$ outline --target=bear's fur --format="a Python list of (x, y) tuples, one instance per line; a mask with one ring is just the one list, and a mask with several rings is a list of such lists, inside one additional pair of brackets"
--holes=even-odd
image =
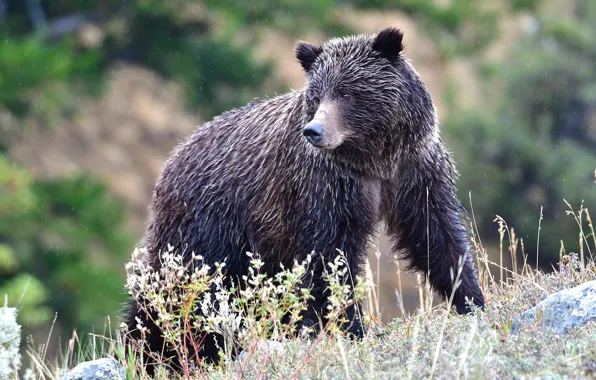
[[(241, 108), (227, 112), (204, 125), (173, 150), (156, 185), (151, 203), (148, 227), (142, 242), (156, 265), (159, 252), (171, 245), (187, 260), (193, 252), (202, 256), (208, 265), (226, 260), (227, 275), (239, 278), (247, 273), (249, 263), (245, 251), (261, 254), (266, 272), (272, 274), (313, 252), (314, 270), (305, 281), (313, 286), (314, 300), (303, 317), (302, 325), (315, 325), (325, 306), (327, 291), (321, 276), (321, 266), (316, 254), (322, 254), (326, 261), (332, 261), (338, 249), (346, 254), (350, 271), (355, 276), (360, 275), (368, 241), (380, 221), (384, 221), (394, 249), (410, 261), (412, 268), (427, 273), (433, 288), (445, 297), (452, 293), (452, 271), (457, 273), (458, 259), (464, 257), (461, 284), (455, 292), (453, 303), (459, 313), (469, 312), (466, 297), (482, 308), (484, 301), (468, 246), (468, 236), (462, 220), (463, 209), (455, 195), (456, 168), (441, 140), (434, 105), (421, 78), (402, 54), (402, 32), (388, 27), (375, 36), (363, 35), (332, 39), (319, 46), (299, 41), (294, 52), (307, 77), (305, 88), (270, 99), (255, 101)], [(132, 301), (125, 321), (133, 337), (137, 337), (135, 317), (139, 317), (149, 329), (148, 344), (153, 351), (162, 351), (163, 340), (156, 328)], [(362, 334), (356, 306), (348, 310), (349, 331), (357, 335)], [(206, 340), (200, 355), (216, 361), (218, 355), (212, 340)]]

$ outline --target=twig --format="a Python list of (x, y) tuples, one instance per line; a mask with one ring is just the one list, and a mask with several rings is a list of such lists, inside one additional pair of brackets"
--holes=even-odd
[(543, 218), (543, 207), (541, 206), (539, 223), (537, 241), (536, 262), (536, 267), (537, 271), (539, 267), (539, 250), (540, 236), (541, 226), (541, 222)]
[(45, 347), (44, 346), (43, 354), (41, 360), (43, 362), (45, 361), (45, 357), (47, 352), (47, 348), (48, 348), (51, 336), (54, 327), (56, 323), (58, 313), (56, 312), (49, 332)]

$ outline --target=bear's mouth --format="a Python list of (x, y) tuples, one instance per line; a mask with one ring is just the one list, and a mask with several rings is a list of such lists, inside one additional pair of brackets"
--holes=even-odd
[(324, 141), (319, 142), (313, 141), (312, 141), (307, 137), (306, 139), (309, 143), (312, 146), (317, 149), (322, 150), (326, 150), (330, 151), (336, 149), (339, 145), (340, 144), (335, 144)]
[(342, 141), (338, 139), (329, 139), (324, 137), (320, 139), (313, 138), (309, 136), (305, 136), (306, 141), (312, 146), (317, 149), (327, 151), (331, 151), (336, 149), (341, 145)]

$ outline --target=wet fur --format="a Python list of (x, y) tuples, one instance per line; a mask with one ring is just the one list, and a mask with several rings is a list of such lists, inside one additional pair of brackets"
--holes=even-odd
[[(430, 283), (441, 295), (450, 295), (452, 288), (450, 270), (456, 271), (459, 256), (466, 256), (461, 286), (456, 292), (454, 303), (458, 312), (468, 312), (464, 297), (474, 298), (475, 305), (483, 306), (484, 301), (468, 249), (468, 236), (462, 220), (463, 210), (455, 195), (456, 169), (440, 138), (434, 106), (420, 77), (402, 56), (401, 33), (389, 29), (376, 36), (363, 35), (331, 40), (319, 47), (302, 42), (296, 46), (296, 55), (308, 75), (305, 88), (270, 99), (257, 101), (226, 113), (207, 123), (173, 150), (155, 187), (147, 231), (140, 245), (147, 247), (157, 267), (157, 254), (170, 244), (188, 259), (193, 252), (204, 257), (209, 264), (226, 260), (227, 275), (240, 276), (247, 273), (248, 264), (247, 251), (260, 254), (264, 258), (266, 271), (271, 274), (314, 252), (331, 261), (339, 249), (346, 253), (352, 275), (360, 275), (368, 240), (383, 219), (396, 252), (400, 251), (416, 270), (425, 271), (430, 267)], [(331, 101), (337, 109), (336, 122), (346, 137), (341, 146), (332, 151), (319, 150), (310, 145), (302, 135), (302, 129), (313, 117), (320, 101)], [(326, 303), (327, 289), (320, 275), (322, 268), (315, 254), (314, 273), (304, 281), (312, 284), (314, 300), (304, 315), (304, 325), (315, 324)], [(129, 329), (135, 330), (137, 315), (155, 331), (148, 337), (151, 350), (162, 351), (163, 341), (157, 330), (131, 300), (125, 319)], [(349, 331), (360, 336), (362, 332), (355, 307), (347, 311), (352, 323)], [(216, 347), (208, 339), (201, 354), (216, 361)], [(352, 103), (343, 102), (339, 95), (350, 91)]]

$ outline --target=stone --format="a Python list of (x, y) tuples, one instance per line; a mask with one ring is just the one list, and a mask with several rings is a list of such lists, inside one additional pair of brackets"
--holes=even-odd
[(61, 380), (122, 380), (126, 379), (126, 373), (123, 367), (113, 358), (103, 358), (95, 360), (81, 363), (61, 378)]
[(573, 288), (562, 290), (550, 295), (539, 303), (534, 307), (522, 313), (513, 321), (511, 331), (513, 334), (518, 333), (521, 327), (525, 325), (537, 325), (552, 329), (559, 334), (563, 334), (570, 328), (582, 326), (591, 321), (596, 322), (596, 279), (582, 284)]

